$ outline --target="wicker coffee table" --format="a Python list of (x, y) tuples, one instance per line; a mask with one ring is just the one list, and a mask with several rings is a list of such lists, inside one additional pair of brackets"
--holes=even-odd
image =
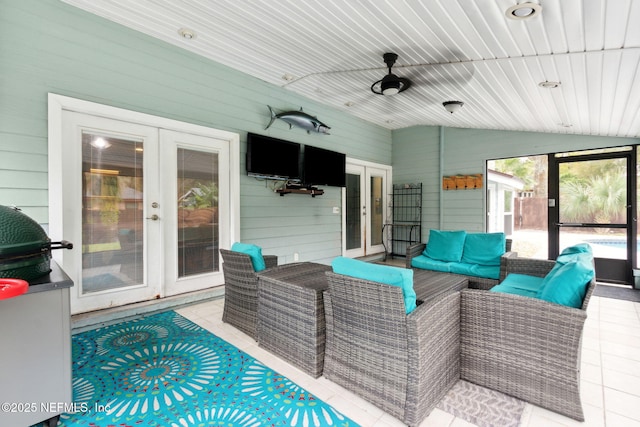
[(315, 263), (303, 262), (282, 265), (259, 274), (258, 299), (257, 338), (259, 345), (299, 368), (315, 378), (322, 375), (325, 345), (325, 318), (322, 292), (328, 287), (325, 272), (331, 271), (331, 266)]

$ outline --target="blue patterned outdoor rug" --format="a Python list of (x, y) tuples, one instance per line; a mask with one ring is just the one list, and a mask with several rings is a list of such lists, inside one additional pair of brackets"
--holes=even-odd
[(356, 424), (302, 388), (230, 344), (172, 311), (83, 333), (73, 336), (73, 393), (77, 411), (61, 415), (60, 426), (120, 427), (155, 426), (171, 427), (238, 426), (246, 427), (269, 426), (325, 426), (352, 427)]

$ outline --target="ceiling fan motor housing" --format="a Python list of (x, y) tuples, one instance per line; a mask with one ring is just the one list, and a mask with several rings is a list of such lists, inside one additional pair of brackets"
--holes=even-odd
[(393, 95), (398, 93), (400, 89), (400, 81), (396, 75), (390, 73), (383, 78), (381, 82), (381, 90), (383, 95)]
[(394, 95), (407, 89), (411, 85), (411, 81), (408, 79), (399, 77), (392, 73), (392, 68), (398, 58), (397, 54), (388, 52), (383, 55), (383, 59), (388, 68), (388, 74), (378, 81), (374, 83), (371, 87), (372, 92), (379, 95), (383, 95), (387, 96)]

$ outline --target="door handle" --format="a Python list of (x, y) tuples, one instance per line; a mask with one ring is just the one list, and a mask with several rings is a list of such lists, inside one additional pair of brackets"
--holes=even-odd
[(155, 214), (151, 215), (152, 216), (146, 218), (146, 219), (150, 219), (154, 221), (157, 221), (161, 218), (156, 214)]

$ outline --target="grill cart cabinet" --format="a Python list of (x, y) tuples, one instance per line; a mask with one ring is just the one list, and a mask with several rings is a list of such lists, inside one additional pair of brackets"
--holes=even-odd
[(72, 408), (72, 390), (70, 312), (69, 288), (74, 284), (65, 273), (52, 260), (51, 264), (52, 272), (48, 275), (32, 281), (26, 294), (0, 301), (0, 403), (0, 426), (29, 426), (46, 420), (45, 425), (56, 425), (59, 414)]

